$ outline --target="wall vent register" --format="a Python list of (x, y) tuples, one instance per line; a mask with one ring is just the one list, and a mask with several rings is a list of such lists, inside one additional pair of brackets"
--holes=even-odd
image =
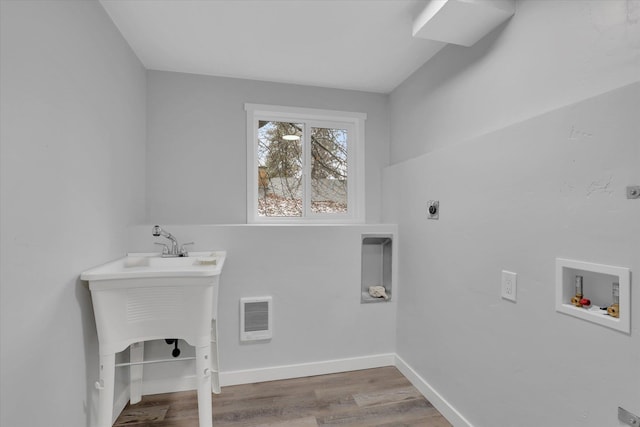
[(240, 335), (240, 341), (252, 341), (267, 340), (272, 338), (272, 297), (255, 297), (253, 298), (241, 298), (240, 303), (240, 318), (241, 322)]

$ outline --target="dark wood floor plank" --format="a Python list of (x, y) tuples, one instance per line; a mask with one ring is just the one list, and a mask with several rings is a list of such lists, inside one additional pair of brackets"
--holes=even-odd
[(286, 421), (277, 422), (273, 423), (261, 424), (256, 425), (255, 427), (317, 427), (318, 425), (315, 416), (309, 416), (304, 418), (298, 418)]
[(372, 426), (377, 426), (384, 423), (395, 422), (401, 422), (402, 419), (410, 415), (421, 414), (427, 417), (432, 415), (433, 407), (424, 399), (415, 399), (394, 404), (374, 406), (363, 408), (357, 407), (350, 411), (318, 418), (318, 424), (321, 426), (365, 427)]
[(406, 386), (404, 387), (390, 388), (386, 390), (379, 390), (356, 394), (353, 396), (357, 405), (361, 407), (365, 407), (384, 404), (396, 403), (407, 400), (411, 400), (422, 397), (418, 390), (411, 386)]
[(152, 422), (163, 421), (170, 406), (171, 405), (152, 405), (154, 406), (138, 407), (131, 407), (120, 416), (115, 426), (119, 427), (130, 426), (139, 426), (140, 424)]
[[(223, 387), (221, 395), (213, 395), (213, 419), (215, 427), (383, 427), (452, 427), (447, 421), (410, 383), (394, 366), (350, 372), (251, 384)], [(137, 405), (128, 405), (118, 419), (115, 427), (199, 427), (198, 420), (197, 396), (195, 391), (190, 391), (146, 396)]]

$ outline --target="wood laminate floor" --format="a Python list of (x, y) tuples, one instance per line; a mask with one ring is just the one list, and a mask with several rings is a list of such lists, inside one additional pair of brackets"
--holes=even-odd
[[(450, 427), (451, 425), (409, 382), (394, 366), (359, 371), (285, 380), (223, 387), (221, 395), (213, 395), (213, 427), (299, 427), (333, 426), (348, 427)], [(194, 391), (144, 396), (140, 403), (127, 406), (116, 422), (115, 426), (156, 427), (198, 427), (197, 397)]]

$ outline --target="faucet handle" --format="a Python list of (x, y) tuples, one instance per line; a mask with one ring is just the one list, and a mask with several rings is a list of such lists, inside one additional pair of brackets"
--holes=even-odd
[(194, 242), (189, 242), (187, 243), (183, 243), (181, 246), (180, 250), (180, 254), (183, 256), (188, 256), (188, 253), (186, 249), (185, 250), (185, 246), (189, 245), (193, 245), (196, 243)]
[(163, 243), (159, 242), (154, 242), (155, 245), (158, 245), (163, 246), (162, 254), (165, 255), (169, 253), (169, 249), (167, 245)]

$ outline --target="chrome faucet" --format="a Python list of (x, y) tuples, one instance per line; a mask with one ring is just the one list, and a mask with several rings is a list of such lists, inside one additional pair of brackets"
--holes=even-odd
[(171, 244), (170, 247), (164, 243), (158, 242), (154, 243), (156, 244), (164, 246), (162, 254), (162, 257), (184, 257), (188, 256), (188, 253), (184, 246), (194, 244), (194, 242), (186, 243), (181, 246), (179, 246), (177, 239), (173, 235), (162, 229), (159, 225), (155, 225), (152, 229), (152, 234), (157, 237), (162, 236), (170, 240)]

